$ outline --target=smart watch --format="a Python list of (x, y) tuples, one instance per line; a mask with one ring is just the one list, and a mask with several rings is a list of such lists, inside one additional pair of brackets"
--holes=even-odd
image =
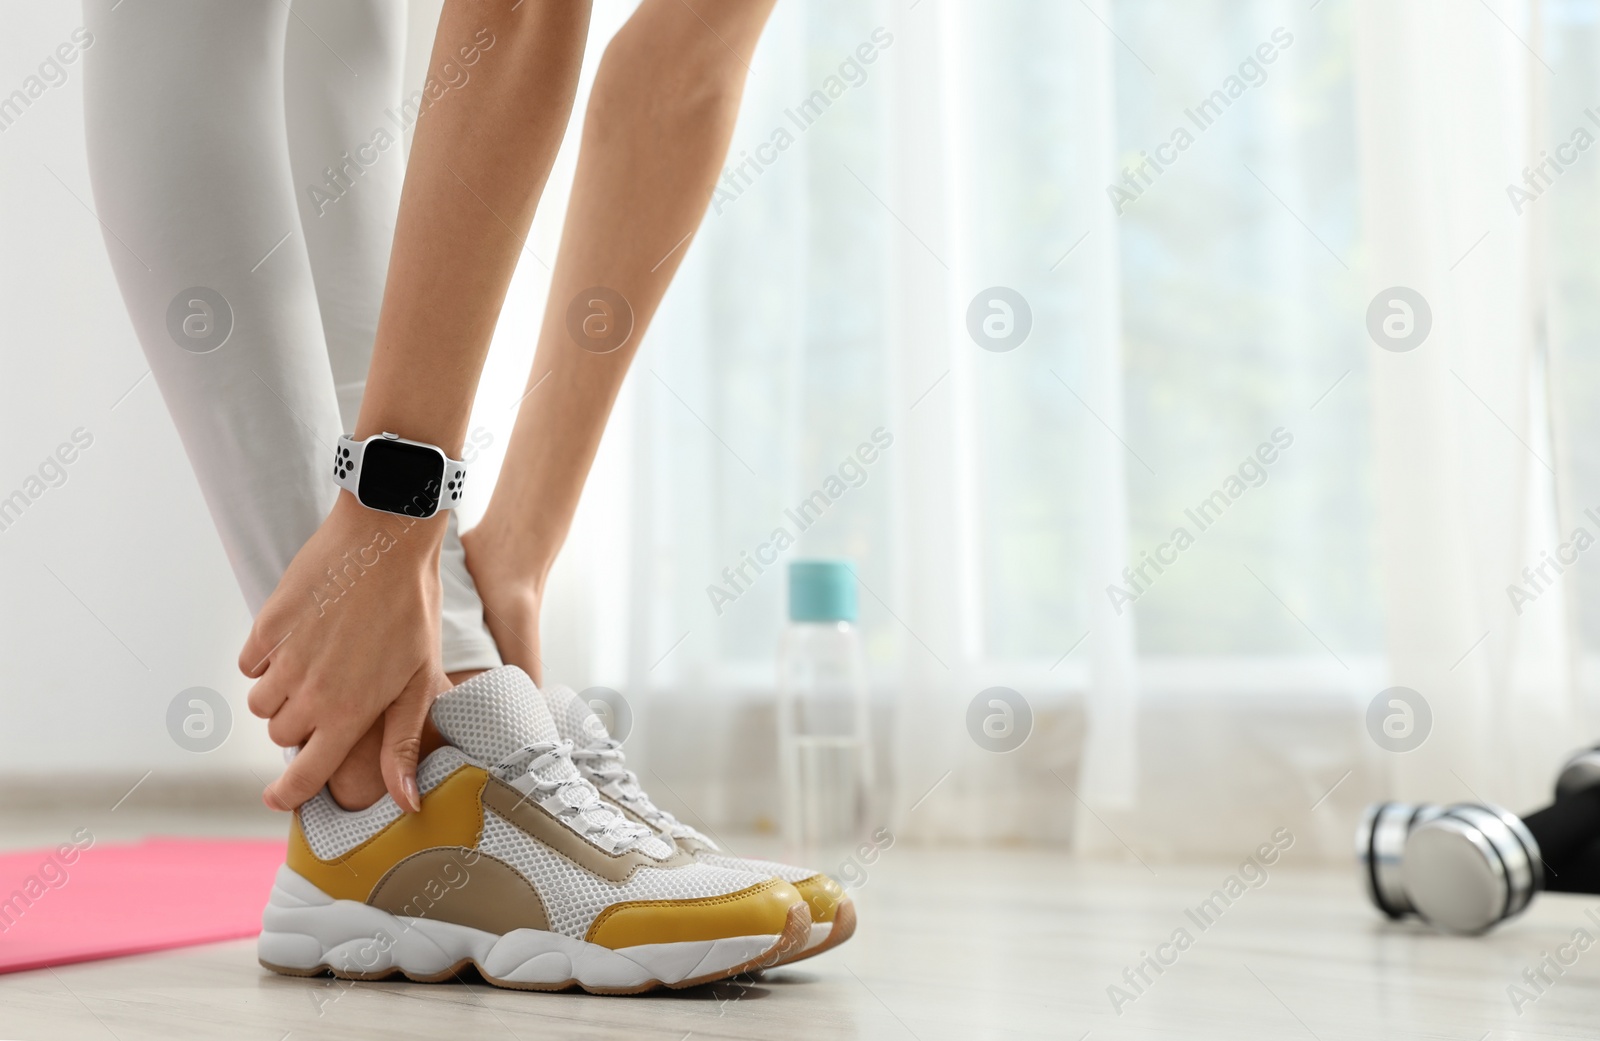
[(409, 440), (386, 431), (362, 441), (348, 434), (340, 436), (335, 451), (334, 479), (338, 485), (354, 494), (360, 503), (370, 509), (423, 519), (459, 505), (466, 474), (466, 463), (449, 459), (444, 451), (432, 444)]

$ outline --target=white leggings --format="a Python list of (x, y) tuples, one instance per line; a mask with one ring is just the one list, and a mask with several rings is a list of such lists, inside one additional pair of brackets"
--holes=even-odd
[[(374, 340), (404, 169), (402, 85), (407, 16), (403, 0), (293, 0), (293, 10), (279, 0), (84, 0), (85, 25), (94, 40), (85, 52), (86, 133), (93, 191), (115, 273), (136, 333), (185, 447), (249, 609), (257, 613), (293, 557), (330, 511), (337, 491), (325, 464), (340, 432), (354, 429)], [(441, 559), (443, 669), (493, 668), (501, 663), (469, 575), (452, 515)], [(382, 129), (394, 143), (382, 149), (371, 146)]]

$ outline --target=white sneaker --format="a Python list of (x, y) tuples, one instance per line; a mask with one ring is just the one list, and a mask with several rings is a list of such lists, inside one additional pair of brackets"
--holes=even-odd
[(324, 790), (293, 814), (286, 865), (280, 868), (264, 916), (257, 952), (262, 965), (279, 973), (377, 980), (398, 973), (420, 982), (445, 981), (470, 961), (488, 982), (513, 989), (556, 990), (577, 986), (593, 993), (637, 993), (659, 986), (686, 987), (765, 967), (804, 945), (809, 931), (809, 904), (792, 885), (760, 873), (700, 862), (618, 811), (581, 775), (532, 681), (516, 667), (500, 667), (440, 695), (430, 714), (449, 744), (430, 754), (418, 768), (422, 812), (404, 815), (388, 795), (367, 810), (346, 812)]
[(721, 850), (711, 839), (654, 804), (640, 785), (636, 775), (627, 769), (620, 742), (610, 736), (600, 716), (569, 687), (553, 684), (542, 689), (561, 738), (573, 744), (572, 760), (588, 780), (633, 820), (646, 825), (703, 864), (776, 878), (791, 884), (805, 898), (811, 913), (811, 930), (807, 944), (780, 957), (774, 965), (786, 964), (819, 954), (847, 941), (856, 929), (856, 912), (853, 902), (837, 882), (822, 872), (772, 861), (737, 857)]

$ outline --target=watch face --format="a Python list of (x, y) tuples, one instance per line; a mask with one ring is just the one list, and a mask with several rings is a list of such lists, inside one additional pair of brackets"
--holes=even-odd
[(421, 518), (431, 517), (437, 510), (446, 465), (442, 454), (436, 449), (379, 438), (368, 442), (362, 458), (358, 497), (369, 508)]

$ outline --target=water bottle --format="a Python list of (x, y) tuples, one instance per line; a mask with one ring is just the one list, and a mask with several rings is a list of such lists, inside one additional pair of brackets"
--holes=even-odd
[(806, 559), (789, 564), (788, 624), (782, 637), (779, 661), (778, 725), (784, 838), (791, 849), (803, 855), (824, 856), (864, 840), (868, 831), (873, 776), (865, 663), (857, 622), (858, 594), (854, 570), (847, 561)]

